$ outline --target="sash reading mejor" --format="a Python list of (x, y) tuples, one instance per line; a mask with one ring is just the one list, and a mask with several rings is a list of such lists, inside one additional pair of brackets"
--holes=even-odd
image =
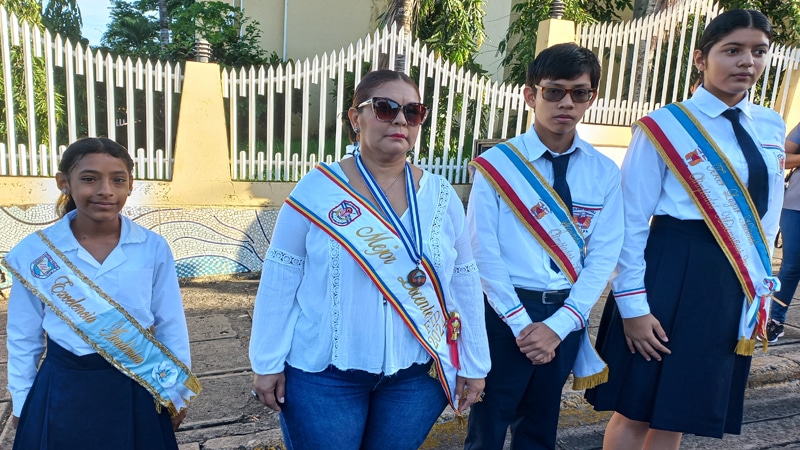
[[(571, 211), (567, 211), (567, 207), (544, 178), (511, 142), (504, 142), (485, 152), (470, 163), (471, 167), (478, 170), (494, 188), (520, 222), (545, 250), (561, 269), (571, 285), (575, 283), (583, 266), (585, 251), (585, 243), (582, 232), (576, 224)], [(576, 317), (584, 331), (576, 360), (573, 366), (573, 388), (578, 390), (591, 388), (608, 381), (608, 367), (595, 350), (589, 338), (587, 320), (575, 306), (571, 304), (568, 299), (562, 307), (568, 310)]]
[(202, 388), (196, 376), (174, 355), (147, 330), (131, 317), (127, 311), (82, 273), (56, 248), (43, 231), (37, 231), (40, 242), (30, 238), (26, 252), (15, 252), (6, 257), (5, 265), (15, 278), (46, 305), (92, 348), (118, 370), (144, 387), (154, 398), (157, 408), (166, 407), (173, 416), (186, 407), (191, 399), (200, 393)]
[(353, 258), (401, 318), (417, 340), (430, 355), (434, 363), (433, 371), (440, 382), (454, 411), (459, 411), (454, 402), (458, 360), (457, 341), (460, 325), (458, 314), (447, 312), (440, 280), (428, 258), (423, 255), (419, 269), (424, 271), (427, 281), (420, 286), (413, 286), (408, 279), (408, 274), (416, 268), (416, 264), (409, 256), (398, 233), (375, 208), (372, 204), (325, 164), (321, 164), (305, 176), (286, 201), (287, 205), (293, 208), (339, 243)]
[[(745, 293), (739, 327), (739, 337), (734, 353), (746, 356), (753, 355), (755, 347), (755, 332), (765, 337), (772, 292), (780, 289), (780, 281), (773, 276), (768, 245), (758, 215), (747, 190), (723, 152), (717, 146), (697, 120), (684, 105), (679, 103), (667, 105), (635, 123), (641, 127), (671, 171), (686, 190), (735, 271)], [(768, 344), (764, 339), (764, 351)], [(663, 130), (669, 130), (669, 136)]]

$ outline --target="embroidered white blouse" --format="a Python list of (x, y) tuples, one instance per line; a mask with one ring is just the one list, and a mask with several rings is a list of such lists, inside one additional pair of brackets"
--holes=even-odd
[[(353, 369), (390, 375), (415, 363), (425, 363), (431, 358), (362, 270), (342, 247), (327, 234), (293, 209), (284, 205), (280, 212), (265, 260), (255, 304), (250, 349), (251, 368), (258, 374), (274, 374), (284, 371), (284, 363), (308, 372), (319, 372), (331, 365), (343, 370)], [(464, 209), (455, 191), (444, 178), (424, 171), (417, 194), (423, 238), (423, 248), (441, 279), (448, 310), (458, 311), (462, 321), (462, 333), (459, 341), (460, 369), (458, 375), (470, 378), (484, 378), (489, 371), (490, 359), (483, 315), (484, 311), (480, 281), (472, 254), (464, 218)], [(401, 218), (405, 228), (410, 229), (410, 216), (407, 211)], [(331, 166), (335, 172), (347, 179), (337, 163)]]
[[(172, 253), (164, 238), (122, 216), (119, 244), (100, 265), (78, 242), (68, 225), (77, 213), (72, 211), (44, 231), (48, 237), (78, 269), (121, 305), (144, 327), (156, 326), (155, 337), (176, 355), (187, 367), (191, 367), (188, 332)], [(43, 331), (53, 341), (79, 357), (96, 352), (49, 308), (20, 283), (13, 283), (9, 299), (7, 333), (8, 363), (8, 388), (12, 397), (14, 415), (18, 417), (36, 375), (39, 360), (44, 350)], [(29, 235), (8, 253), (26, 252), (28, 243), (40, 240), (36, 235)]]
[[(616, 300), (622, 318), (640, 317), (650, 312), (644, 285), (645, 266), (644, 251), (649, 234), (649, 220), (654, 215), (668, 215), (683, 220), (702, 220), (702, 216), (678, 180), (667, 167), (650, 140), (639, 127), (634, 127), (634, 133), (622, 166), (622, 188), (625, 207), (625, 238), (612, 287), (615, 293), (633, 292)], [(783, 165), (785, 125), (780, 115), (770, 109), (750, 103), (746, 96), (737, 106), (742, 112), (740, 118), (742, 124), (757, 144), (766, 163), (770, 186), (768, 209), (762, 220), (762, 226), (771, 248), (777, 232), (784, 191), (783, 185), (784, 169)], [(721, 114), (730, 107), (701, 86), (690, 99), (683, 103), (695, 116), (731, 163), (738, 176), (746, 183), (748, 179), (747, 163), (733, 131), (731, 122)]]
[[(500, 317), (504, 319), (516, 337), (532, 321), (527, 312), (516, 314), (507, 320), (503, 317), (520, 306), (514, 287), (537, 291), (568, 289), (571, 285), (563, 273), (552, 270), (548, 253), (522, 224), (510, 208), (481, 173), (476, 171), (473, 175), (473, 185), (468, 206), (467, 218), (472, 240), (472, 246), (488, 300)], [(584, 267), (571, 291), (568, 301), (576, 307), (585, 318), (604, 290), (615, 266), (622, 244), (622, 225), (623, 217), (619, 170), (615, 163), (576, 135), (573, 144), (565, 153), (572, 153), (566, 175), (573, 202), (573, 215), (584, 219), (578, 223), (586, 241), (586, 252)], [(552, 186), (553, 180), (552, 163), (541, 156), (548, 150), (531, 126), (527, 132), (510, 140)], [(549, 327), (563, 340), (570, 333), (581, 329), (583, 325), (573, 313), (562, 307), (542, 322)]]

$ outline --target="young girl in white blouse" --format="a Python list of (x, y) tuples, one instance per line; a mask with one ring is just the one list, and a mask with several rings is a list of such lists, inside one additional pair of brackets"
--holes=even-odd
[(597, 410), (615, 410), (606, 430), (603, 447), (617, 449), (678, 449), (683, 433), (722, 438), (724, 433), (740, 434), (744, 393), (756, 336), (765, 335), (771, 292), (779, 288), (770, 264), (771, 245), (776, 235), (783, 194), (785, 123), (775, 111), (750, 103), (748, 92), (765, 69), (772, 35), (771, 25), (762, 13), (752, 10), (730, 10), (710, 21), (692, 58), (703, 80), (689, 100), (659, 109), (634, 124), (634, 135), (621, 170), (625, 213), (625, 238), (616, 279), (598, 331), (598, 349), (609, 365), (609, 382), (586, 393)]
[(5, 264), (14, 277), (8, 308), (8, 382), (13, 404), (13, 419), (17, 427), (14, 449), (128, 449), (143, 450), (178, 449), (174, 432), (185, 416), (188, 401), (200, 391), (199, 382), (189, 369), (190, 361), (188, 333), (172, 254), (164, 238), (120, 215), (133, 185), (133, 162), (125, 148), (106, 138), (84, 138), (70, 145), (64, 153), (55, 179), (62, 194), (56, 206), (62, 218), (45, 229), (26, 237), (5, 256)]
[(250, 351), (256, 397), (267, 406), (280, 412), (286, 445), (294, 450), (328, 448), (345, 449), (417, 449), (447, 403), (460, 413), (479, 398), (489, 366), (480, 281), (470, 248), (461, 200), (445, 179), (424, 171), (406, 161), (428, 112), (412, 79), (400, 72), (380, 70), (367, 73), (359, 84), (347, 116), (352, 140), (359, 146), (354, 155), (330, 166), (322, 165), (302, 178), (281, 210), (264, 265), (255, 307)]

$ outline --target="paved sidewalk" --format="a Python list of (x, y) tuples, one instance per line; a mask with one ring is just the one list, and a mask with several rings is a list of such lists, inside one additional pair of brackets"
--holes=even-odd
[[(181, 450), (283, 449), (276, 415), (251, 398), (252, 378), (247, 354), (251, 327), (251, 316), (258, 280), (250, 275), (184, 282), (182, 288), (189, 327), (193, 358), (193, 368), (205, 389), (191, 406), (187, 418), (178, 434)], [(759, 393), (775, 391), (774, 396), (781, 397), (785, 385), (792, 393), (800, 390), (800, 307), (793, 305), (788, 317), (785, 337), (766, 354), (757, 349), (750, 377), (750, 388), (746, 416), (769, 402)], [(559, 447), (565, 449), (588, 449), (601, 447), (603, 426), (609, 415), (595, 412), (583, 400), (580, 392), (571, 391), (568, 381), (563, 394), (559, 439)], [(452, 414), (445, 411), (422, 448), (446, 450), (461, 448), (465, 430), (453, 418)], [(9, 393), (3, 388), (0, 392), (0, 449), (11, 448), (14, 433), (9, 420), (11, 410)], [(728, 438), (724, 441), (686, 437), (683, 448), (774, 448), (769, 446), (736, 445), (736, 438)], [(3, 344), (0, 348), (0, 386), (6, 386), (6, 349)], [(6, 301), (0, 298), (0, 339), (5, 340)], [(800, 396), (790, 404), (798, 410), (783, 414), (788, 417), (800, 416)], [(603, 300), (592, 313), (593, 325), (598, 323)], [(788, 446), (784, 442), (794, 442), (786, 436), (780, 448), (800, 448)], [(753, 424), (763, 421), (757, 417), (752, 419)]]

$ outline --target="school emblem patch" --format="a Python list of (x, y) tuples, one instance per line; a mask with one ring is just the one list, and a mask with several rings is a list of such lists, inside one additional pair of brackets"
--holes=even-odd
[(695, 149), (684, 156), (685, 160), (690, 166), (694, 166), (704, 161), (705, 161), (705, 157), (700, 153), (699, 149)]
[(34, 277), (42, 279), (48, 278), (54, 272), (59, 269), (59, 267), (47, 252), (40, 257), (35, 260), (31, 263), (31, 273)]
[(329, 212), (329, 219), (335, 224), (339, 226), (347, 226), (359, 217), (361, 214), (360, 210), (356, 204), (348, 200), (344, 200), (332, 209)]
[(537, 204), (530, 208), (531, 213), (538, 219), (540, 219), (550, 212), (549, 208), (544, 202), (540, 201)]
[(573, 204), (573, 217), (582, 233), (585, 235), (591, 227), (593, 218), (602, 209), (601, 207), (584, 205), (577, 204)]

